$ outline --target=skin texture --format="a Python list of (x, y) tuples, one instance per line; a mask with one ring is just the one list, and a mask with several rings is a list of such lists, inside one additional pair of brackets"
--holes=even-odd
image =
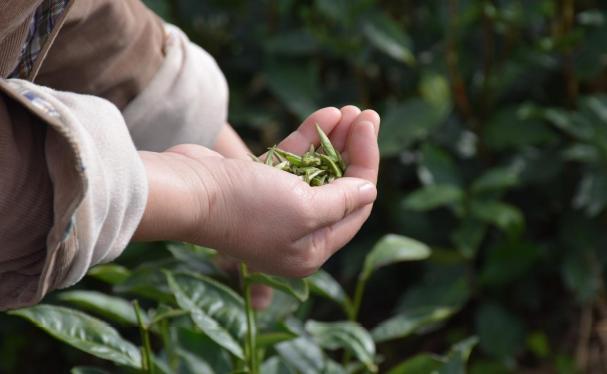
[[(318, 145), (319, 140), (315, 128), (315, 122), (328, 134), (336, 149), (342, 153), (348, 166), (344, 177), (322, 187), (310, 187), (295, 176), (265, 165), (243, 159), (242, 152), (249, 151), (231, 128), (223, 129), (214, 148), (230, 158), (207, 148), (195, 145), (179, 145), (161, 153), (140, 152), (148, 176), (150, 193), (144, 216), (133, 239), (138, 240), (180, 240), (214, 248), (224, 255), (244, 261), (254, 269), (271, 274), (294, 277), (302, 277), (312, 274), (333, 254), (351, 240), (368, 217), (377, 193), (375, 187), (379, 163), (377, 140), (380, 118), (374, 111), (348, 106), (341, 109), (325, 108), (315, 112), (277, 146), (298, 155), (305, 152), (311, 143)], [(268, 293), (262, 288), (252, 293), (261, 305), (269, 301)]]

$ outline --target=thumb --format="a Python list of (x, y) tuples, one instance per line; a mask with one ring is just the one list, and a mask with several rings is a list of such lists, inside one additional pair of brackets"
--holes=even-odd
[(365, 206), (374, 202), (377, 196), (376, 186), (370, 182), (359, 178), (345, 177), (340, 178), (329, 184), (312, 188), (313, 196), (311, 200), (317, 214), (317, 218), (320, 226), (325, 226), (340, 221), (351, 213)]

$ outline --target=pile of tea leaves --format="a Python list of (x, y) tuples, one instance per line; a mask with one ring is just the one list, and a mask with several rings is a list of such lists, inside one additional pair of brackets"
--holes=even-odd
[(276, 146), (269, 147), (264, 160), (251, 156), (254, 160), (298, 176), (305, 182), (312, 186), (319, 186), (330, 183), (336, 179), (342, 177), (344, 174), (346, 167), (341, 155), (333, 146), (328, 137), (322, 130), (318, 124), (315, 125), (320, 139), (320, 147), (316, 148), (311, 144), (308, 151), (300, 156), (281, 149)]

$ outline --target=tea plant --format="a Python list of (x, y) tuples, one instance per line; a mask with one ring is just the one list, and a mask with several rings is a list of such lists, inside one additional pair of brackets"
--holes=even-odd
[[(248, 271), (245, 264), (241, 265), (240, 294), (225, 284), (226, 275), (214, 265), (215, 250), (181, 244), (167, 244), (173, 258), (142, 264), (135, 269), (109, 264), (92, 269), (89, 276), (108, 284), (117, 296), (86, 290), (67, 291), (57, 295), (61, 305), (44, 304), (11, 312), (32, 322), (62, 342), (99, 358), (110, 361), (117, 365), (111, 372), (182, 373), (376, 373), (383, 359), (376, 351), (376, 344), (387, 340), (406, 336), (413, 331), (438, 323), (448, 317), (450, 313), (420, 315), (417, 320), (390, 319), (369, 330), (356, 322), (367, 280), (380, 268), (400, 262), (424, 260), (431, 254), (429, 248), (419, 241), (396, 235), (387, 235), (379, 241), (369, 253), (360, 272), (354, 298), (350, 297), (330, 274), (322, 270), (305, 279), (289, 279)], [(440, 372), (451, 373), (464, 372), (464, 365), (476, 341), (474, 337), (458, 342), (443, 356), (427, 353), (406, 359), (389, 370), (390, 374)], [(324, 322), (299, 317), (310, 294), (330, 300), (342, 308), (344, 319), (340, 321)], [(275, 288), (274, 302), (266, 311), (256, 312), (252, 309), (249, 287), (257, 282)], [(75, 367), (71, 373), (106, 373), (103, 368)], [(131, 334), (134, 326), (141, 332), (137, 343), (127, 340), (118, 330)], [(128, 301), (128, 296), (136, 296), (134, 301)]]

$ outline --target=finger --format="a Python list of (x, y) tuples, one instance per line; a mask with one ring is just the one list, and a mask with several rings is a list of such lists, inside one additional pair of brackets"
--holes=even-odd
[(367, 181), (356, 178), (349, 178), (340, 178), (329, 184), (317, 187), (311, 189), (312, 198), (310, 200), (316, 214), (315, 220), (316, 228), (318, 228), (332, 224), (341, 220), (355, 211), (375, 201), (377, 194), (375, 185)]
[(310, 144), (319, 145), (319, 137), (315, 126), (317, 122), (322, 130), (328, 135), (337, 125), (341, 119), (342, 114), (339, 109), (332, 107), (326, 107), (315, 112), (311, 115), (300, 125), (298, 129), (293, 132), (277, 145), (278, 147), (284, 150), (297, 154), (302, 154), (308, 150)]
[(341, 119), (337, 126), (333, 130), (329, 135), (334, 148), (340, 152), (344, 150), (351, 125), (359, 115), (361, 111), (358, 107), (350, 105), (340, 108), (341, 114)]
[(380, 155), (375, 132), (375, 126), (370, 121), (357, 121), (352, 126), (346, 147), (347, 152), (344, 156), (348, 166), (346, 170), (345, 176), (359, 178), (367, 180), (375, 184), (377, 180), (377, 176), (378, 172)]
[(368, 204), (347, 216), (343, 219), (339, 221), (321, 228), (306, 236), (298, 240), (295, 245), (304, 248), (313, 248), (313, 251), (320, 256), (323, 263), (336, 252), (345, 246), (358, 232), (369, 216), (372, 208), (372, 204)]
[(367, 121), (372, 123), (375, 131), (375, 136), (377, 136), (379, 132), (380, 126), (380, 117), (379, 115), (376, 111), (368, 109), (360, 113), (359, 117), (354, 121), (357, 122)]
[(199, 159), (207, 157), (211, 157), (224, 158), (221, 154), (215, 151), (205, 147), (199, 145), (191, 144), (180, 144), (175, 146), (174, 146), (167, 149), (163, 152), (171, 153), (175, 153), (186, 156), (193, 159)]
[(252, 284), (250, 289), (251, 293), (251, 300), (253, 308), (257, 310), (262, 310), (267, 308), (271, 303), (273, 294), (272, 289), (268, 286), (260, 284)]

